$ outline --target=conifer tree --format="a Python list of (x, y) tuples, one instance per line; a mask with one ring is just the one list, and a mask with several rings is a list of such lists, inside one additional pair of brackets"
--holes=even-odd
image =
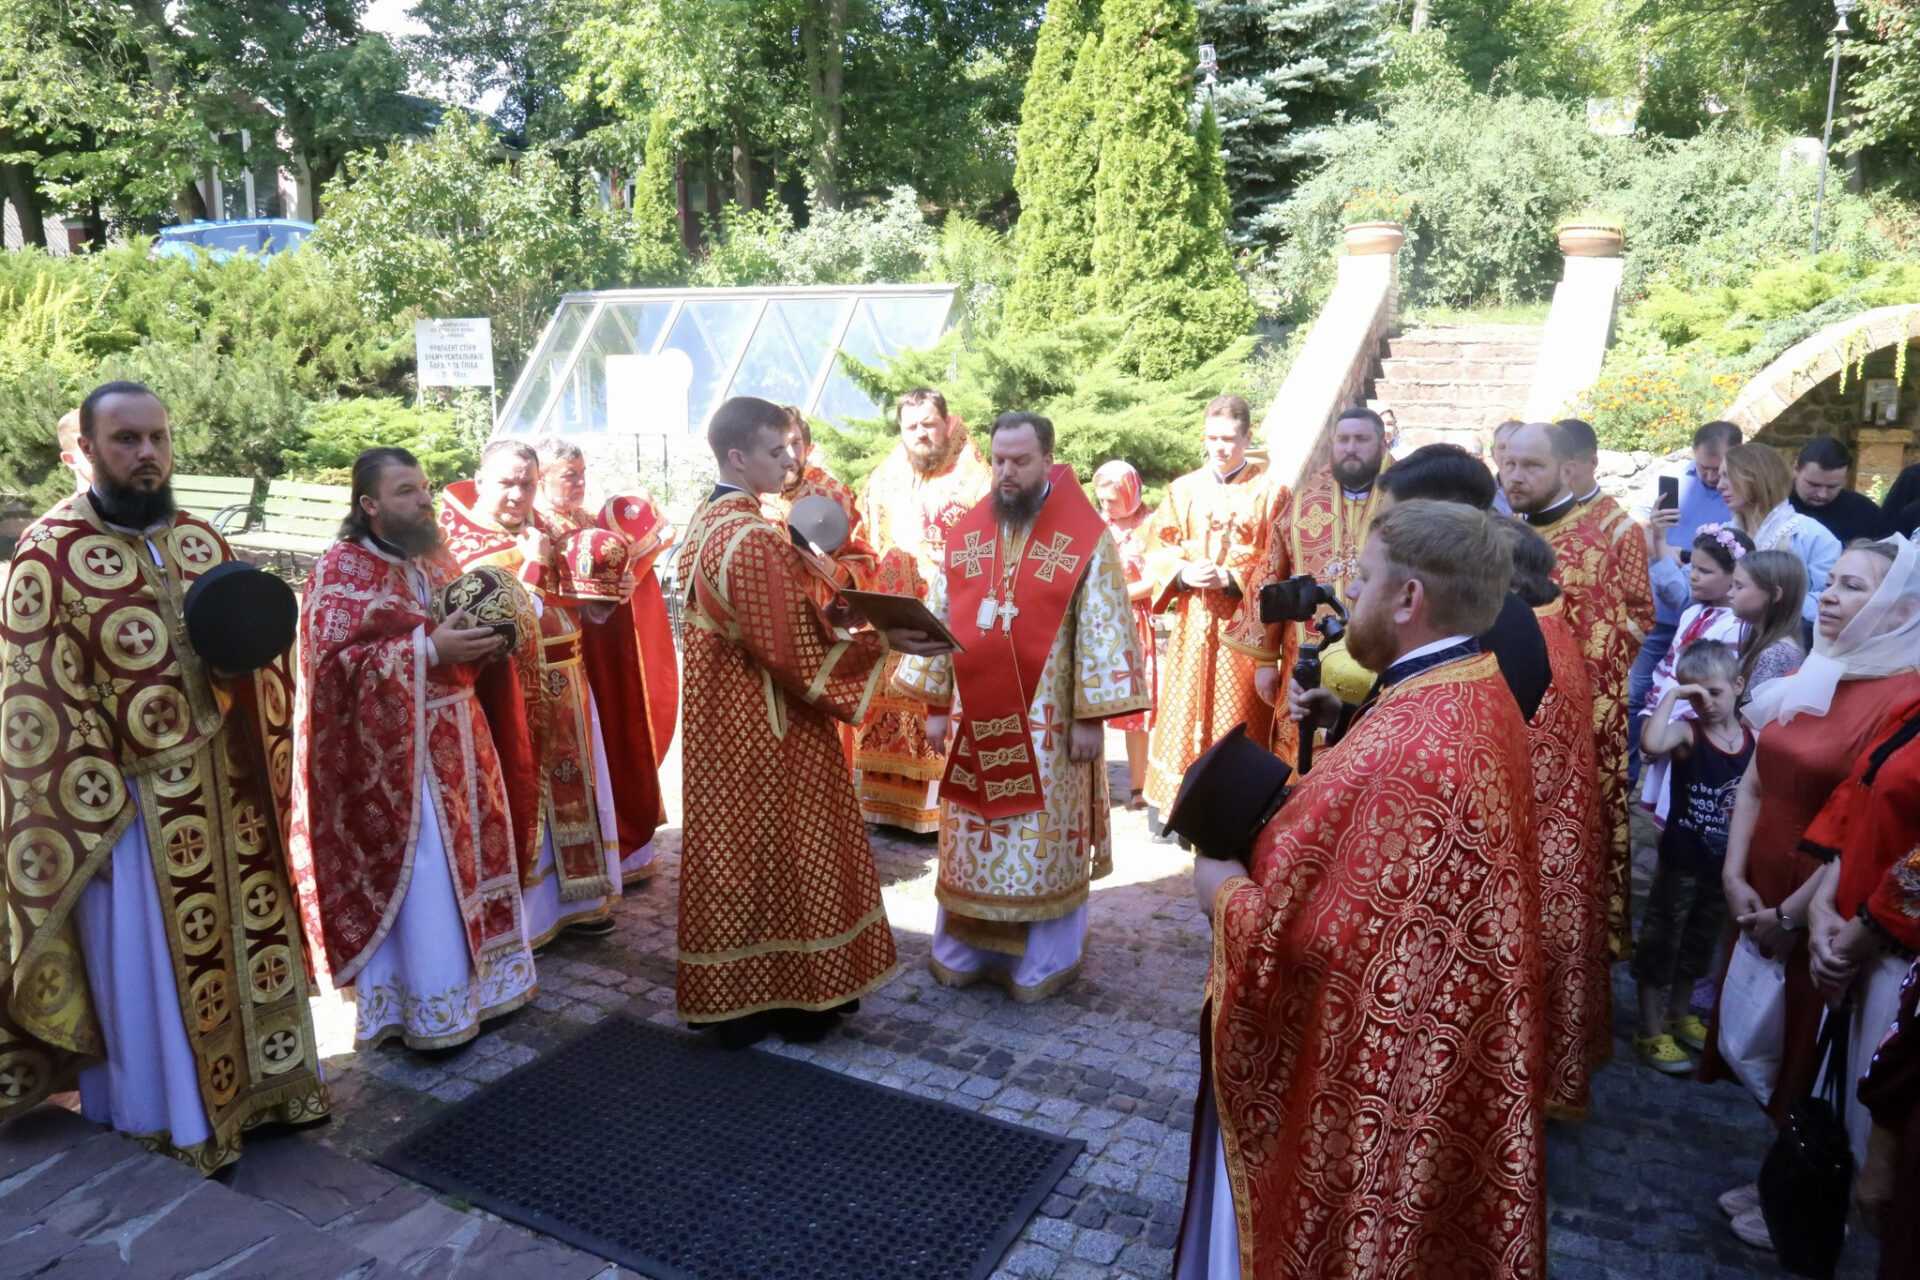
[(1219, 82), (1210, 96), (1225, 144), (1234, 238), (1240, 241), (1271, 238), (1260, 219), (1261, 212), (1283, 200), (1318, 151), (1315, 132), (1362, 103), (1375, 74), (1386, 60), (1388, 15), (1382, 0), (1197, 0), (1200, 37), (1216, 46)]
[(1094, 30), (1098, 0), (1051, 0), (1041, 29), (1023, 103), (1014, 178), (1022, 209), (1016, 233), (1021, 263), (1007, 302), (1006, 319), (1015, 329), (1034, 330), (1063, 323), (1083, 310), (1085, 285), (1092, 272), (1094, 182), (1098, 160), (1091, 92), (1098, 45)]
[(673, 129), (666, 111), (657, 107), (651, 115), (641, 169), (637, 179), (631, 214), (636, 240), (636, 269), (643, 278), (668, 277), (684, 266), (685, 253), (677, 209)]
[(1093, 264), (1099, 305), (1129, 322), (1120, 358), (1146, 377), (1165, 377), (1200, 364), (1250, 329), (1255, 312), (1247, 289), (1236, 272), (1224, 234), (1228, 210), (1217, 126), (1204, 111), (1198, 138), (1189, 121), (1197, 50), (1195, 10), (1190, 0), (1104, 0), (1096, 120), (1100, 159), (1096, 182)]

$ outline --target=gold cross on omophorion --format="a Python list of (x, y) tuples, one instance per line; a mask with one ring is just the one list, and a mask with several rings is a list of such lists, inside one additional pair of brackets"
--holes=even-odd
[(1070, 575), (1076, 571), (1081, 557), (1067, 554), (1067, 549), (1073, 545), (1071, 537), (1063, 532), (1055, 532), (1049, 544), (1036, 544), (1030, 548), (1028, 559), (1039, 562), (1041, 567), (1035, 570), (1034, 575), (1038, 580), (1052, 584), (1056, 571), (1063, 570)]
[(968, 579), (979, 577), (982, 572), (981, 562), (991, 551), (991, 546), (984, 542), (978, 529), (967, 533), (961, 546), (952, 551), (951, 556), (953, 563), (962, 569)]

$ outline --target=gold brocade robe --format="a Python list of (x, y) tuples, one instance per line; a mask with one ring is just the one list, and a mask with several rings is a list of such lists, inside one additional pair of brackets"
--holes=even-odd
[(1608, 496), (1582, 507), (1576, 505), (1552, 525), (1537, 528), (1556, 551), (1555, 579), (1565, 595), (1567, 622), (1581, 648), (1591, 678), (1602, 831), (1606, 863), (1605, 887), (1610, 956), (1617, 961), (1631, 955), (1629, 799), (1627, 782), (1628, 680), (1642, 640), (1655, 618), (1644, 537), (1637, 523)]
[[(861, 495), (862, 533), (881, 558), (870, 589), (929, 598), (929, 585), (943, 570), (947, 531), (990, 492), (992, 471), (962, 426), (954, 426), (959, 438), (948, 460), (929, 475), (915, 471), (903, 445), (897, 447), (868, 478)], [(903, 695), (884, 678), (869, 714), (861, 724), (855, 754), (861, 808), (864, 819), (928, 834), (939, 829), (938, 785), (946, 766), (945, 752), (926, 741), (926, 705)]]
[(888, 653), (882, 637), (870, 630), (851, 637), (828, 626), (812, 592), (813, 568), (781, 528), (764, 520), (752, 495), (735, 490), (708, 503), (692, 518), (685, 543), (684, 722), (685, 784), (676, 988), (679, 1014), (689, 1021), (724, 1020), (774, 1008), (828, 1009), (874, 990), (893, 974), (896, 955), (870, 846), (834, 725), (859, 721), (876, 692)]
[[(1292, 627), (1264, 624), (1259, 619), (1258, 600), (1261, 587), (1302, 573), (1333, 589), (1342, 604), (1382, 490), (1376, 481), (1362, 497), (1352, 497), (1335, 481), (1330, 468), (1323, 468), (1310, 478), (1279, 511), (1267, 541), (1268, 554), (1265, 568), (1248, 590), (1238, 623), (1226, 643), (1274, 664), (1288, 677), (1300, 644), (1316, 642), (1314, 637)], [(1322, 685), (1353, 704), (1363, 700), (1375, 676), (1351, 660), (1342, 641), (1322, 652)], [(1269, 748), (1291, 760), (1297, 745), (1297, 728), (1287, 715), (1277, 715)]]
[[(952, 916), (991, 922), (1024, 922), (1065, 917), (1086, 901), (1091, 880), (1111, 868), (1108, 785), (1104, 760), (1075, 764), (1068, 754), (1072, 721), (1106, 719), (1150, 706), (1152, 692), (1140, 685), (1141, 660), (1121, 557), (1110, 533), (1103, 530), (1046, 658), (1027, 715), (1045, 806), (1037, 812), (992, 821), (951, 802), (941, 806), (937, 900)], [(895, 680), (905, 691), (933, 706), (947, 708), (955, 693), (951, 657), (902, 657)], [(943, 621), (949, 620), (945, 571), (933, 578), (930, 606)], [(1000, 950), (1018, 949), (1018, 942), (995, 941), (967, 934), (962, 923), (955, 935)]]
[[(438, 516), (448, 552), (463, 571), (487, 564), (519, 576), (529, 593), (541, 600), (538, 645), (489, 671), (477, 689), (493, 730), (507, 782), (523, 885), (528, 890), (543, 882), (538, 866), (545, 837), (551, 836), (556, 855), (548, 874), (557, 877), (560, 902), (617, 897), (621, 886), (607, 871), (609, 854), (619, 860), (617, 833), (603, 832), (598, 802), (583, 631), (573, 610), (544, 596), (539, 579), (554, 572), (550, 563), (531, 573), (514, 535), (472, 510), (472, 481), (447, 486)], [(612, 915), (610, 900), (604, 910), (585, 916), (568, 916), (569, 925)], [(552, 934), (531, 939), (536, 949), (551, 941)]]
[(132, 1135), (209, 1173), (238, 1157), (243, 1130), (267, 1121), (308, 1121), (326, 1115), (295, 901), (288, 883), (279, 801), (290, 765), (288, 688), (274, 666), (250, 678), (213, 681), (188, 642), (181, 606), (188, 585), (232, 554), (211, 526), (183, 513), (147, 537), (107, 527), (85, 495), (63, 501), (22, 535), (7, 586), (0, 650), (0, 844), (7, 852), (0, 892), (0, 1119), (73, 1085), (76, 1069), (105, 1057), (107, 1049), (81, 950), (75, 905), (131, 824), (141, 823), (152, 860), (171, 972), (212, 1137), (188, 1150), (176, 1149), (167, 1132)]
[[(1144, 797), (1162, 819), (1171, 805), (1184, 772), (1206, 748), (1237, 724), (1247, 723), (1249, 737), (1265, 746), (1272, 732), (1273, 710), (1257, 696), (1253, 676), (1261, 661), (1244, 649), (1226, 643), (1242, 614), (1243, 598), (1269, 565), (1269, 534), (1291, 498), (1288, 489), (1272, 480), (1264, 461), (1250, 460), (1224, 483), (1205, 468), (1176, 478), (1162, 504), (1142, 530), (1152, 608), (1172, 615), (1170, 638), (1159, 668), (1158, 706), (1151, 732)], [(1177, 582), (1184, 566), (1201, 561), (1225, 566), (1240, 591), (1187, 589)]]

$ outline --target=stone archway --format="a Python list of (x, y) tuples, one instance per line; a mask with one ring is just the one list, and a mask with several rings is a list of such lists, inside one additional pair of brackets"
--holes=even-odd
[(1872, 309), (1828, 326), (1789, 348), (1747, 383), (1725, 416), (1751, 438), (1820, 384), (1867, 355), (1920, 339), (1920, 304), (1904, 304)]

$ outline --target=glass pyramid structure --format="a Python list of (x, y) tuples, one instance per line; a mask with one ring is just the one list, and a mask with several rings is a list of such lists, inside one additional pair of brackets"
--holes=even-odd
[(838, 356), (844, 352), (870, 365), (908, 348), (931, 346), (951, 324), (955, 290), (951, 285), (832, 286), (606, 290), (565, 295), (526, 363), (501, 414), (495, 434), (526, 437), (614, 432), (672, 436), (701, 434), (713, 409), (730, 396), (751, 395), (798, 407), (810, 417), (836, 422), (878, 415), (879, 409), (846, 375)]

